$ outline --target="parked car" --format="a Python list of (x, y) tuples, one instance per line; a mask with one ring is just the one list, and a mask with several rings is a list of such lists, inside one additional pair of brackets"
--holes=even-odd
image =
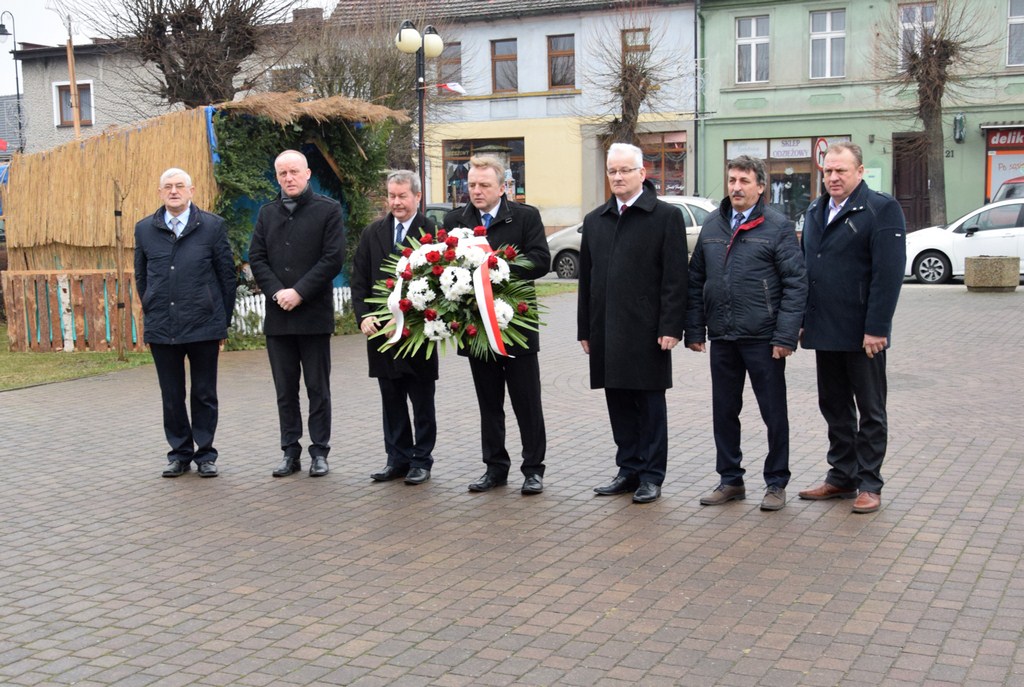
[[(579, 278), (579, 255), (581, 243), (582, 222), (568, 227), (552, 234), (547, 239), (552, 260), (551, 269), (559, 278), (568, 279)], [(692, 254), (703, 223), (706, 217), (717, 209), (717, 204), (709, 199), (691, 196), (663, 196), (659, 198), (675, 206), (683, 215), (686, 228), (688, 254)]]
[[(448, 203), (427, 203), (425, 215), (430, 219), (433, 220), (438, 227), (442, 226), (445, 215), (453, 209), (453, 205)], [(458, 208), (462, 206), (454, 206)]]
[(965, 271), (965, 258), (975, 256), (1024, 256), (1024, 198), (1017, 198), (988, 204), (967, 214), (948, 225), (931, 227), (908, 233), (907, 238), (907, 258), (905, 276), (912, 276), (921, 283), (938, 284), (946, 282), (953, 276), (962, 276)]
[(1012, 199), (1024, 198), (1024, 176), (1009, 179), (1002, 183), (990, 202), (995, 202)]

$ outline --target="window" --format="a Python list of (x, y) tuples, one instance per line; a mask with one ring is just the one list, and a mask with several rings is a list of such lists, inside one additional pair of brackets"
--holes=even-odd
[(491, 41), (492, 53), (492, 92), (501, 92), (518, 91), (518, 85), (517, 42), (515, 38)]
[(736, 19), (737, 55), (737, 83), (764, 82), (769, 81), (769, 16), (761, 16), (740, 18)]
[(511, 200), (525, 202), (525, 153), (524, 138), (513, 139), (485, 139), (451, 140), (444, 141), (442, 146), (446, 183), (446, 201), (464, 204), (469, 202), (468, 181), (469, 159), (475, 155), (492, 155), (501, 160), (506, 167), (506, 195)]
[(900, 5), (899, 10), (901, 34), (900, 51), (901, 67), (905, 68), (909, 56), (920, 51), (922, 43), (926, 36), (931, 36), (935, 28), (935, 3), (915, 3), (917, 4)]
[(568, 88), (575, 88), (575, 60), (574, 35), (564, 35), (548, 36), (548, 61), (549, 89)]
[(810, 67), (810, 78), (833, 78), (845, 76), (845, 10), (811, 12)]
[[(71, 89), (70, 84), (57, 84), (55, 88), (57, 105), (56, 110), (56, 125), (61, 127), (74, 126), (74, 117), (71, 100)], [(91, 84), (87, 83), (77, 83), (80, 108), (80, 126), (91, 126), (93, 118), (93, 106), (91, 92)]]
[(641, 53), (650, 51), (649, 28), (641, 28), (639, 29), (626, 29), (622, 30), (621, 35), (623, 61), (627, 61), (627, 56), (631, 53)]
[[(440, 84), (453, 83), (461, 83), (462, 77), (461, 43), (451, 43), (445, 45), (441, 54), (437, 62), (438, 75), (437, 82)], [(450, 93), (451, 91), (439, 88), (439, 91)]]
[(1007, 65), (1012, 66), (1024, 66), (1024, 0), (1009, 0), (1008, 52), (1007, 57)]

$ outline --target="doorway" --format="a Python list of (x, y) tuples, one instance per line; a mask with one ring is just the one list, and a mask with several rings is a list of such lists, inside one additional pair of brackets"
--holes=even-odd
[(904, 212), (908, 231), (912, 231), (931, 225), (930, 215), (927, 160), (925, 152), (926, 146), (924, 135), (918, 133), (893, 133), (893, 161), (894, 195)]

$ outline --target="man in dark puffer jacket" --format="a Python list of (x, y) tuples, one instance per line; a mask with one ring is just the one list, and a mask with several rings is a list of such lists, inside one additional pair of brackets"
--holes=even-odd
[(740, 155), (728, 164), (728, 197), (721, 202), (720, 210), (706, 219), (689, 265), (688, 309), (684, 343), (693, 351), (704, 352), (706, 336), (713, 342), (710, 348), (716, 466), (721, 483), (699, 502), (703, 505), (718, 505), (745, 497), (739, 422), (745, 377), (748, 373), (767, 431), (769, 448), (763, 469), (767, 487), (760, 509), (777, 511), (785, 505), (785, 488), (789, 480), (789, 433), (784, 360), (796, 350), (808, 289), (804, 261), (792, 222), (779, 213), (764, 206), (762, 196), (767, 180), (763, 161)]

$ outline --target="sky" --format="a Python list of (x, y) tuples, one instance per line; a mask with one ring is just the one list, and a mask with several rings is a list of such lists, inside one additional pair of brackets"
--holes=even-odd
[[(62, 15), (55, 11), (46, 9), (47, 2), (43, 0), (0, 0), (1, 20), (9, 32), (13, 32), (19, 43), (33, 43), (47, 45), (65, 45), (68, 34)], [(0, 95), (15, 95), (15, 63), (10, 52), (13, 48), (13, 39), (9, 37), (0, 47)], [(89, 31), (86, 25), (90, 17), (89, 12), (78, 9), (91, 5), (87, 0), (65, 0), (65, 5), (71, 9), (72, 29), (75, 44), (89, 43)], [(333, 0), (298, 0), (296, 7), (320, 7), (331, 8), (335, 4)]]

